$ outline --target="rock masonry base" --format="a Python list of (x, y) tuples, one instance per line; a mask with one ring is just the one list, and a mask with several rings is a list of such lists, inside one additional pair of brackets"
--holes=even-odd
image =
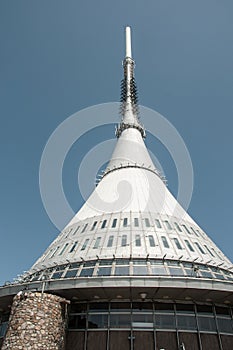
[(19, 292), (14, 298), (11, 310), (8, 329), (2, 346), (2, 350), (37, 350), (64, 350), (65, 346), (66, 311), (66, 306), (69, 302), (63, 298), (55, 295), (45, 293), (33, 292)]

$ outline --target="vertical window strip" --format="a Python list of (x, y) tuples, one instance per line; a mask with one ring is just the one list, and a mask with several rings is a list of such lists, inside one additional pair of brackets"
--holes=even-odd
[(81, 249), (82, 251), (85, 250), (89, 241), (89, 239), (86, 239)]
[(145, 225), (146, 227), (150, 227), (150, 222), (148, 218), (145, 218)]
[(73, 234), (74, 235), (77, 233), (80, 227), (79, 225), (74, 231)]
[(176, 238), (173, 239), (176, 245), (177, 249), (182, 250), (183, 249), (178, 239)]
[(139, 220), (136, 216), (136, 218), (134, 218), (134, 225), (135, 227), (139, 227)]
[(189, 234), (191, 234), (189, 230), (185, 224), (181, 225), (184, 227), (185, 231)]
[(66, 243), (63, 248), (59, 254), (60, 255), (62, 255), (67, 248), (69, 244), (70, 243)]
[(208, 247), (209, 246), (205, 245), (204, 246), (208, 252), (209, 252), (212, 257), (214, 257), (214, 255)]
[(108, 244), (107, 242), (107, 247), (112, 247), (113, 243), (114, 236), (112, 234), (110, 237), (109, 235)]
[(140, 235), (136, 235), (135, 238), (135, 246), (137, 247), (141, 246), (141, 239)]
[(170, 247), (167, 240), (165, 236), (161, 236), (162, 241), (165, 248), (170, 248)]
[(93, 249), (95, 249), (99, 248), (100, 243), (101, 239), (101, 237), (97, 237), (97, 238), (94, 245)]
[(128, 218), (124, 218), (123, 221), (123, 227), (127, 227), (128, 223)]
[(169, 222), (169, 221), (166, 220), (164, 221), (166, 225), (169, 230), (172, 230), (172, 228)]
[(70, 253), (72, 253), (74, 251), (78, 244), (78, 241), (74, 242), (74, 243), (69, 252)]
[(178, 223), (174, 222), (175, 227), (176, 227), (179, 232), (183, 232), (182, 231)]
[(57, 246), (54, 251), (50, 257), (51, 258), (53, 258), (60, 247), (61, 246)]
[(158, 228), (162, 228), (160, 221), (157, 219), (155, 219), (155, 223), (157, 227)]
[(127, 235), (123, 235), (121, 241), (121, 246), (124, 247), (127, 245)]
[(155, 247), (155, 241), (153, 236), (151, 235), (149, 235), (149, 241), (150, 247)]
[(112, 228), (115, 228), (117, 224), (117, 220), (118, 219), (114, 218), (112, 224)]
[(194, 250), (192, 246), (188, 240), (185, 240), (185, 242), (190, 251), (194, 252)]
[(96, 227), (97, 225), (97, 221), (95, 221), (92, 226), (91, 229), (92, 232)]
[(196, 231), (196, 229), (195, 231), (193, 227), (191, 227), (192, 232), (198, 237), (199, 237), (199, 235)]
[(203, 254), (206, 254), (202, 248), (197, 241), (196, 243), (195, 241), (195, 245), (198, 247), (199, 251)]
[(83, 228), (81, 232), (81, 233), (85, 232), (88, 225), (88, 223), (86, 223)]
[(220, 260), (223, 260), (221, 256), (218, 254), (214, 248), (212, 248), (212, 250), (215, 254)]
[(106, 227), (107, 221), (108, 220), (105, 220), (102, 222), (101, 229), (104, 229)]

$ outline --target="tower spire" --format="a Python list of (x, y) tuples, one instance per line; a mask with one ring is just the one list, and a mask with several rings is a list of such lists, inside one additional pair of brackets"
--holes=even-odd
[(125, 57), (123, 63), (124, 73), (124, 77), (121, 83), (121, 112), (122, 118), (121, 122), (118, 127), (116, 133), (117, 138), (121, 135), (122, 131), (128, 128), (134, 128), (138, 129), (141, 133), (144, 138), (145, 136), (145, 131), (139, 120), (138, 104), (137, 89), (135, 80), (134, 75), (134, 71), (135, 63), (132, 57), (131, 38), (131, 29), (128, 25), (125, 29)]
[(131, 29), (128, 25), (125, 29), (126, 43), (126, 53), (125, 57), (133, 58), (132, 57), (132, 53), (131, 42)]

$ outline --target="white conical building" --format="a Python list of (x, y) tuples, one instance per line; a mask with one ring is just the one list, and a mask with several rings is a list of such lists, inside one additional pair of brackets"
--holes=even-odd
[[(0, 288), (0, 305), (5, 321), (7, 307), (18, 292), (22, 292), (16, 298), (14, 309), (25, 300), (25, 292), (28, 300), (39, 297), (37, 291), (44, 298), (54, 294), (72, 302), (67, 311), (68, 319), (66, 334), (66, 345), (52, 345), (50, 349), (85, 350), (142, 349), (140, 348), (172, 350), (176, 349), (225, 350), (233, 349), (233, 322), (232, 318), (233, 286), (232, 264), (207, 235), (180, 205), (169, 191), (162, 177), (152, 161), (144, 142), (145, 130), (138, 117), (137, 93), (134, 75), (134, 61), (132, 57), (130, 28), (126, 27), (126, 56), (123, 62), (124, 76), (122, 83), (122, 119), (116, 131), (117, 141), (112, 157), (100, 181), (88, 200), (35, 264), (20, 283)], [(13, 332), (14, 320), (13, 311), (3, 349), (21, 349), (16, 345), (10, 347)]]

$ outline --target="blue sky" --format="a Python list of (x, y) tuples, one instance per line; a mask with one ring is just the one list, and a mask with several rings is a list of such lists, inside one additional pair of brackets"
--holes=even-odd
[[(119, 100), (124, 48), (123, 27), (129, 24), (133, 30), (133, 52), (136, 63), (136, 78), (138, 86), (140, 103), (157, 111), (167, 118), (176, 128), (184, 140), (192, 158), (195, 179), (193, 196), (189, 211), (192, 216), (231, 260), (233, 260), (232, 209), (233, 188), (232, 184), (233, 172), (232, 156), (233, 146), (232, 134), (233, 124), (233, 47), (232, 43), (233, 29), (233, 3), (229, 0), (204, 0), (189, 1), (185, 0), (121, 1), (77, 1), (53, 0), (47, 1), (14, 0), (0, 2), (0, 54), (1, 178), (1, 227), (0, 284), (27, 270), (42, 253), (59, 232), (49, 219), (41, 201), (39, 187), (39, 167), (41, 155), (48, 138), (57, 126), (70, 115), (88, 106)], [(79, 141), (83, 152), (76, 154), (76, 143), (71, 149), (64, 166), (64, 187), (67, 198), (75, 211), (82, 205), (82, 199), (77, 188), (76, 173), (80, 161), (89, 149), (103, 140), (113, 137), (114, 128), (109, 126), (83, 136)], [(171, 192), (177, 193), (177, 176), (175, 167), (168, 153), (160, 143), (149, 136), (147, 142), (163, 166)]]

